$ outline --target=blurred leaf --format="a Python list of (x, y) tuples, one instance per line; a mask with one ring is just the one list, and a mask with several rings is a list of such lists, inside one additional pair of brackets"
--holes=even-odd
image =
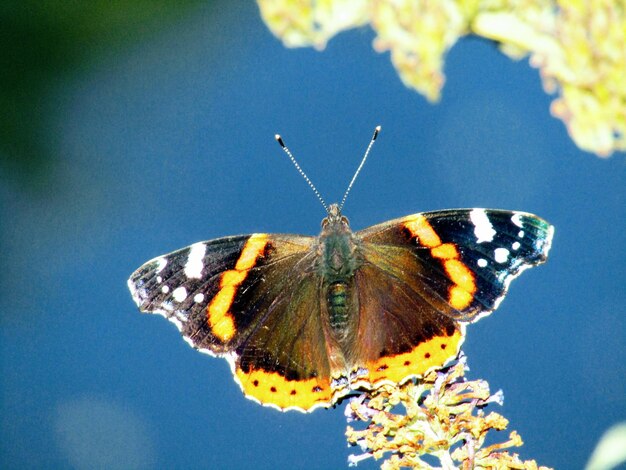
[(617, 467), (626, 461), (626, 422), (622, 422), (613, 426), (604, 433), (597, 445), (587, 465), (586, 470), (609, 470)]
[(113, 1), (95, 0), (90, 2), (53, 0), (47, 1), (25, 0), (5, 0), (0, 6), (0, 35), (2, 47), (0, 51), (0, 106), (3, 111), (0, 116), (0, 166), (29, 183), (44, 175), (55, 154), (55, 142), (48, 129), (51, 113), (47, 99), (60, 81), (74, 74), (84, 72), (104, 55), (117, 52), (145, 36), (158, 32), (167, 25), (188, 14), (190, 8), (207, 3), (199, 0), (159, 0)]

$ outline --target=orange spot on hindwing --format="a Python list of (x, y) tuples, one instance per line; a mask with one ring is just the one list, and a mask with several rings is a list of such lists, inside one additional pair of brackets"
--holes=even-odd
[(254, 267), (259, 257), (263, 255), (267, 242), (267, 234), (252, 234), (246, 242), (240, 254), (236, 264), (233, 270), (228, 270), (222, 273), (220, 279), (220, 288), (207, 307), (207, 320), (212, 333), (223, 342), (229, 341), (236, 334), (236, 326), (230, 310), (236, 295), (238, 287), (244, 282), (250, 269)]

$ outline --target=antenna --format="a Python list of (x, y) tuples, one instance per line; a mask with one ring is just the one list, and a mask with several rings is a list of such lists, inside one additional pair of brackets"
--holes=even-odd
[(318, 191), (315, 186), (308, 177), (304, 171), (303, 171), (290, 151), (286, 146), (280, 135), (276, 133), (275, 138), (296, 168), (301, 175), (306, 181), (313, 191), (327, 212), (328, 212), (328, 207), (324, 200)]
[(339, 207), (340, 213), (344, 205), (348, 195), (353, 185), (363, 166), (378, 135), (381, 130), (381, 126), (380, 125), (375, 128), (374, 134), (371, 139), (363, 157), (348, 186), (345, 192)]

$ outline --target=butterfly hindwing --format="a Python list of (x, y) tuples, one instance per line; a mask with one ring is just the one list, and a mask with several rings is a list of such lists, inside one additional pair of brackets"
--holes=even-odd
[(236, 376), (246, 395), (266, 404), (274, 405), (280, 409), (297, 409), (301, 411), (309, 411), (319, 406), (328, 406), (334, 402), (337, 394), (332, 382), (332, 372), (338, 368), (329, 351), (337, 350), (332, 338), (327, 334), (328, 326), (325, 304), (319, 301), (322, 290), (321, 278), (314, 270), (303, 274), (294, 271), (285, 274), (295, 280), (273, 300), (260, 324), (237, 349)]
[[(386, 263), (374, 264), (369, 261), (374, 259), (371, 251), (366, 256), (367, 262), (355, 273), (359, 318), (357, 338), (349, 360), (360, 373), (352, 386), (364, 385), (369, 388), (382, 382), (401, 383), (412, 377), (421, 376), (430, 369), (442, 366), (457, 354), (464, 338), (464, 326), (434, 307), (441, 302), (435, 301), (421, 289), (420, 278), (398, 275), (407, 264), (401, 257), (387, 254)], [(386, 269), (386, 264), (395, 263), (399, 266), (394, 269)]]

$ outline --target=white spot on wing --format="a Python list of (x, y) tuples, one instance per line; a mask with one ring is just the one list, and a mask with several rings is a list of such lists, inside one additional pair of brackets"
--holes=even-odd
[(172, 293), (173, 298), (178, 302), (180, 302), (184, 301), (187, 297), (187, 292), (186, 287), (183, 286), (176, 288)]
[(167, 294), (170, 290), (169, 286), (165, 285), (164, 284), (161, 288), (162, 293)]
[(473, 209), (470, 213), (470, 218), (475, 227), (474, 232), (477, 239), (477, 243), (491, 242), (496, 234), (496, 232), (493, 228), (484, 209)]
[(186, 265), (185, 264), (184, 271), (186, 276), (191, 279), (196, 278), (196, 279), (201, 278), (203, 266), (203, 259), (205, 255), (206, 251), (206, 245), (201, 242), (195, 244), (191, 246)]
[(199, 303), (203, 302), (204, 298), (204, 294), (203, 293), (199, 293), (194, 296), (194, 301), (195, 303)]
[(162, 278), (161, 276), (157, 276), (156, 279), (157, 282), (160, 283), (164, 280)]
[(523, 224), (521, 219), (522, 215), (522, 213), (516, 212), (515, 211), (511, 218), (511, 221), (517, 226), (521, 228), (523, 227)]
[[(474, 323), (480, 319), (488, 315), (499, 307), (506, 296), (511, 282), (519, 276), (524, 271), (532, 267), (545, 261), (545, 259), (533, 264), (521, 264), (515, 273), (506, 273), (506, 271), (501, 279), (503, 283), (503, 290), (500, 296), (496, 299), (492, 308), (484, 311), (470, 320), (470, 323)], [(547, 234), (544, 241), (542, 253), (545, 258), (547, 256), (551, 246), (551, 242), (554, 234), (554, 226), (549, 226)], [(520, 237), (523, 237), (524, 232), (520, 231)], [(466, 326), (463, 322), (460, 326)]]
[(487, 264), (487, 260), (480, 258), (477, 262), (478, 266), (482, 268), (486, 267), (488, 263)]
[(521, 229), (518, 233), (518, 237), (521, 238), (523, 238), (525, 234), (526, 233), (522, 230)]
[(510, 253), (508, 249), (504, 248), (498, 248), (494, 250), (494, 259), (499, 263), (505, 263), (507, 260)]
[(167, 265), (167, 260), (163, 257), (159, 257), (161, 258), (157, 258), (156, 260), (158, 264), (157, 271), (155, 272), (160, 273)]
[(519, 249), (521, 245), (520, 244), (519, 242), (514, 242), (512, 245), (512, 249), (516, 251), (517, 250)]

